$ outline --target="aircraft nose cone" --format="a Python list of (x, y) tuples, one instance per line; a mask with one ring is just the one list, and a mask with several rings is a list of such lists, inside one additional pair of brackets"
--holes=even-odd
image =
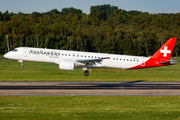
[(6, 54), (5, 53), (4, 58), (8, 58), (8, 54)]

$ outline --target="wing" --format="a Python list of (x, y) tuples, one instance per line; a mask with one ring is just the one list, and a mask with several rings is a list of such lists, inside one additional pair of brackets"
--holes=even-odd
[(96, 63), (101, 64), (102, 60), (105, 59), (109, 59), (109, 57), (102, 57), (104, 58), (91, 59), (79, 59), (75, 61), (83, 64), (86, 65), (95, 65)]

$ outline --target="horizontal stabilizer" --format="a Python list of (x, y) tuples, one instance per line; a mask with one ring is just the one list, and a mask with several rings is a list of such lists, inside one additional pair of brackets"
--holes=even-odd
[(164, 61), (166, 62), (161, 62), (158, 64), (167, 64), (174, 65), (178, 63), (175, 61)]

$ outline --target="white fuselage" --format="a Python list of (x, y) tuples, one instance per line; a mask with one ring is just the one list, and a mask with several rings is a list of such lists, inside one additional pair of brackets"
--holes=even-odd
[(59, 65), (59, 69), (64, 70), (73, 70), (76, 68), (82, 68), (84, 72), (84, 75), (87, 76), (89, 75), (88, 69), (90, 68), (94, 68), (105, 67), (111, 68), (132, 69), (139, 69), (144, 68), (157, 67), (177, 64), (177, 62), (170, 60), (177, 38), (171, 38), (151, 57), (145, 57), (131, 56), (114, 54), (96, 53), (92, 52), (88, 52), (72, 51), (66, 50), (46, 49), (39, 48), (25, 47), (19, 47), (9, 52), (4, 55), (5, 58), (17, 60), (22, 63), (20, 68), (23, 69), (23, 66), (22, 62), (25, 61), (43, 62), (54, 63)]
[(145, 66), (145, 62), (150, 58), (146, 57), (130, 56), (125, 55), (111, 54), (98, 53), (90, 52), (84, 52), (74, 51), (64, 50), (48, 49), (38, 48), (24, 47), (20, 47), (15, 49), (18, 51), (11, 51), (4, 55), (7, 58), (21, 61), (25, 61), (44, 62), (60, 64), (58, 63), (63, 60), (66, 61), (70, 60), (75, 62), (76, 68), (81, 67), (84, 65), (79, 62), (76, 61), (79, 60), (89, 60), (93, 59), (102, 58), (108, 57), (108, 59), (103, 59), (103, 62), (97, 63), (92, 65), (88, 65), (88, 68), (108, 67), (111, 68), (119, 68), (126, 69), (131, 68), (135, 66), (140, 65)]

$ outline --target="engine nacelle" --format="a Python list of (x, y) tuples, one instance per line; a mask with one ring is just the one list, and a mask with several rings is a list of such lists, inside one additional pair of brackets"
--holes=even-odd
[(59, 69), (66, 70), (74, 70), (75, 66), (75, 63), (73, 61), (67, 60), (63, 60), (59, 62)]

